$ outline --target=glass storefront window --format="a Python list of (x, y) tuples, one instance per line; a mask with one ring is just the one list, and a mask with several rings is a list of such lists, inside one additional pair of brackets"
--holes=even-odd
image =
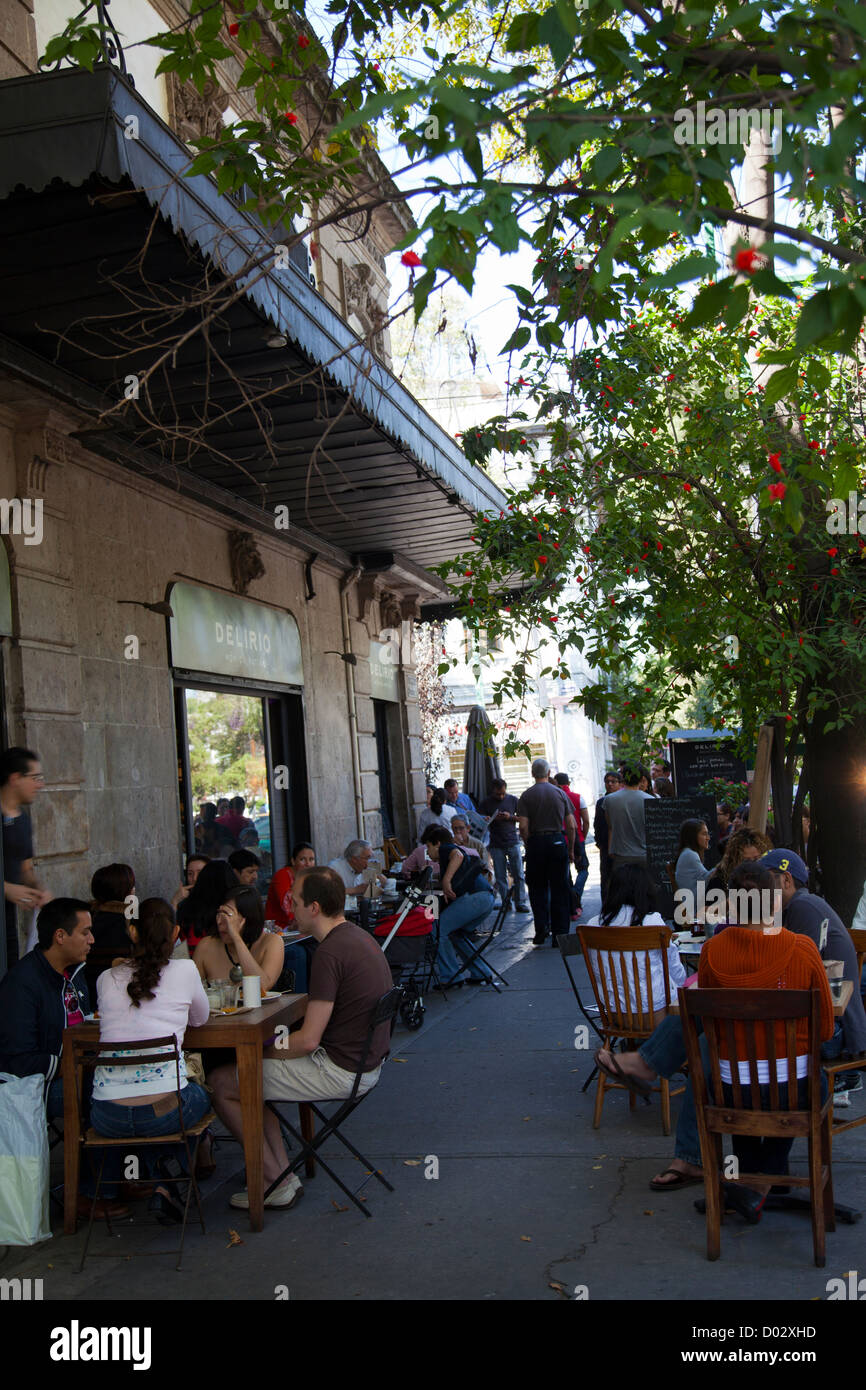
[[(189, 688), (184, 691), (188, 753), (189, 783), (193, 809), (196, 849), (213, 857), (227, 857), (234, 849), (247, 848), (261, 860), (259, 884), (264, 888), (273, 872), (264, 703), (261, 697), (235, 692), (222, 692)], [(238, 796), (244, 799), (244, 809), (231, 808), (230, 801)]]

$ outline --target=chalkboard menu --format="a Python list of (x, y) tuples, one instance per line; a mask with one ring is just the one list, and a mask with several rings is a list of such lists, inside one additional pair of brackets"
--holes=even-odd
[[(688, 797), (697, 793), (699, 787), (710, 779), (721, 778), (731, 782), (746, 782), (746, 767), (744, 761), (734, 754), (733, 741), (708, 740), (671, 740), (669, 745), (675, 786), (677, 797)], [(724, 746), (727, 741), (731, 747)]]
[(673, 893), (667, 871), (667, 864), (676, 859), (680, 828), (684, 820), (695, 818), (705, 821), (710, 832), (710, 845), (704, 859), (708, 868), (718, 862), (716, 806), (712, 798), (705, 796), (670, 798), (653, 798), (644, 804), (648, 869), (659, 891), (660, 911), (665, 918), (673, 918)]

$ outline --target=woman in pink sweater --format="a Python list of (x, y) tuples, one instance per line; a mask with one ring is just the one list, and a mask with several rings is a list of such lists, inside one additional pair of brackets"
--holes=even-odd
[[(117, 962), (98, 978), (98, 1002), (101, 1041), (117, 1044), (116, 1056), (129, 1055), (140, 1059), (133, 1067), (96, 1067), (90, 1116), (95, 1132), (113, 1138), (128, 1138), (133, 1150), (136, 1138), (175, 1133), (181, 1128), (177, 1100), (177, 1069), (174, 1063), (148, 1063), (148, 1050), (123, 1048), (124, 1043), (174, 1035), (180, 1049), (187, 1026), (206, 1023), (210, 1009), (198, 971), (193, 961), (170, 959), (178, 931), (170, 904), (155, 897), (141, 903), (138, 922), (130, 922), (128, 929), (135, 946), (131, 959)], [(210, 1097), (200, 1085), (187, 1081), (182, 1049), (180, 1053), (180, 1094), (184, 1126), (193, 1125), (210, 1110)], [(150, 1176), (158, 1181), (159, 1177), (180, 1177), (184, 1172), (176, 1154), (184, 1155), (183, 1147), (168, 1145), (164, 1148), (147, 1148), (144, 1153)], [(179, 1187), (171, 1190), (158, 1184), (149, 1205), (163, 1225), (184, 1219)]]

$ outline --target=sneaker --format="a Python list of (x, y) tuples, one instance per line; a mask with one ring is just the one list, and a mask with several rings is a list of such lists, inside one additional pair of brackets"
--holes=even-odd
[(843, 1108), (852, 1106), (848, 1091), (834, 1091), (833, 1102), (833, 1108)]
[[(291, 1209), (303, 1194), (303, 1186), (293, 1173), (280, 1187), (276, 1188), (264, 1202), (265, 1208)], [(231, 1208), (249, 1210), (249, 1199), (247, 1189), (232, 1195), (230, 1199)]]
[(513, 910), (518, 913), (527, 914), (531, 912), (531, 908), (526, 904), (516, 904)]
[(860, 1073), (854, 1071), (843, 1074), (847, 1080), (846, 1089), (849, 1094), (853, 1094), (863, 1090), (863, 1082)]

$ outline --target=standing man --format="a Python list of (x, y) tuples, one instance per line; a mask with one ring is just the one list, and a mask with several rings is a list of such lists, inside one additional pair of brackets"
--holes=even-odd
[(584, 844), (585, 838), (589, 830), (589, 817), (588, 810), (579, 794), (570, 790), (570, 777), (565, 772), (558, 772), (553, 780), (565, 793), (574, 808), (576, 831), (574, 846), (574, 863), (576, 870), (575, 892), (578, 897), (574, 916), (579, 917), (582, 912), (582, 894), (589, 874), (589, 863)]
[(45, 783), (37, 753), (25, 748), (13, 747), (0, 754), (0, 806), (3, 818), (2, 833), (4, 876), (6, 953), (7, 969), (18, 961), (20, 955), (17, 919), (17, 909), (39, 909), (51, 900), (52, 895), (38, 880), (34, 871), (32, 829), (28, 809)]
[(574, 852), (576, 825), (571, 804), (560, 787), (548, 782), (550, 768), (547, 759), (534, 760), (531, 768), (534, 784), (522, 794), (517, 804), (519, 830), (526, 847), (526, 878), (535, 925), (533, 944), (542, 946), (550, 930), (554, 947), (558, 935), (568, 932), (570, 924), (570, 889), (569, 868)]
[(652, 781), (654, 782), (658, 779), (667, 779), (672, 780), (672, 771), (670, 762), (662, 759), (656, 759), (651, 766)]
[(604, 778), (605, 794), (598, 798), (595, 805), (594, 826), (594, 833), (596, 845), (599, 850), (602, 900), (604, 899), (611, 870), (610, 866), (608, 845), (609, 829), (604, 807), (606, 796), (618, 791), (622, 785), (618, 772), (608, 772)]
[(646, 776), (646, 769), (639, 765), (625, 765), (623, 769), (623, 786), (620, 790), (605, 797), (604, 811), (608, 826), (608, 848), (611, 869), (630, 863), (645, 865), (647, 849), (644, 810), (644, 803), (652, 799), (649, 794), (638, 789), (638, 784), (642, 776)]
[(489, 819), (490, 850), (493, 859), (496, 887), (504, 903), (508, 888), (508, 873), (510, 869), (514, 892), (514, 910), (521, 913), (527, 913), (531, 910), (525, 900), (525, 884), (517, 814), (518, 802), (516, 797), (507, 794), (507, 783), (499, 778), (493, 781), (490, 795), (480, 806), (480, 812)]

